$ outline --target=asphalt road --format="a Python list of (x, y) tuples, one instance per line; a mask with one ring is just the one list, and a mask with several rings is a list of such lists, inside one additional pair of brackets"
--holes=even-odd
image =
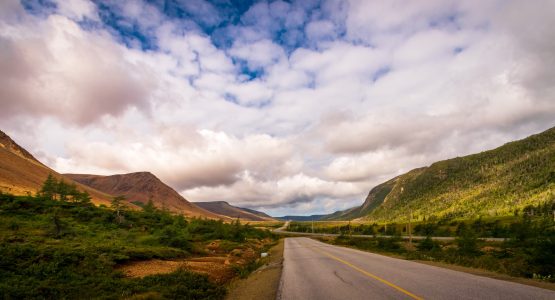
[(316, 299), (320, 300), (327, 299), (449, 299), (555, 299), (555, 292), (530, 286), (473, 275), (418, 263), (327, 244), (304, 237), (286, 238), (285, 242), (283, 271), (277, 299)]

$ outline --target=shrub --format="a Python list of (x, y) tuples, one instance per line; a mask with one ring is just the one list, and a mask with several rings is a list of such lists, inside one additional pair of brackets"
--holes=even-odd
[(426, 236), (426, 238), (418, 243), (417, 248), (418, 250), (423, 251), (430, 251), (439, 249), (439, 247), (437, 243), (429, 236)]
[(462, 255), (475, 256), (481, 254), (478, 245), (478, 240), (476, 235), (470, 228), (465, 228), (461, 233), (461, 234), (456, 240), (458, 248), (458, 252)]

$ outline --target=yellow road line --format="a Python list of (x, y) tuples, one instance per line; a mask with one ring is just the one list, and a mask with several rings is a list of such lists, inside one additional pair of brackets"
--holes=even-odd
[(414, 299), (418, 300), (422, 300), (424, 299), (420, 297), (415, 295), (404, 289), (388, 281), (379, 277), (360, 268), (354, 265), (349, 262), (342, 259), (324, 251), (314, 248), (312, 249), (323, 254), (352, 268), (367, 276), (379, 281), (405, 294)]

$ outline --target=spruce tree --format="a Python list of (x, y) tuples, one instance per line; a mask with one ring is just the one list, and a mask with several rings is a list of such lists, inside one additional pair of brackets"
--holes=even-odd
[(53, 200), (57, 190), (58, 183), (55, 177), (50, 173), (47, 178), (44, 182), (42, 187), (39, 193), (42, 196), (48, 199)]
[(91, 198), (90, 194), (87, 191), (83, 191), (85, 192), (79, 193), (77, 200), (79, 202), (85, 204), (91, 203), (92, 198)]
[(63, 179), (61, 179), (58, 183), (57, 188), (57, 192), (59, 195), (59, 200), (62, 201), (67, 201), (67, 197), (69, 193), (69, 185), (65, 183)]

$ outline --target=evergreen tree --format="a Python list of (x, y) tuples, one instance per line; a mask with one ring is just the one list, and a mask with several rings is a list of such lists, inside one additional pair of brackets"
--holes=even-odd
[(86, 204), (91, 203), (92, 198), (91, 198), (90, 194), (86, 191), (83, 192), (78, 194), (77, 201), (81, 203)]
[(62, 201), (67, 201), (67, 197), (69, 193), (69, 186), (67, 183), (66, 184), (62, 178), (58, 183), (56, 191), (59, 196), (59, 200)]
[(465, 228), (461, 233), (461, 234), (456, 240), (457, 245), (459, 253), (463, 255), (473, 256), (481, 254), (478, 243), (478, 239), (475, 232), (470, 228)]
[(116, 214), (116, 222), (120, 223), (120, 225), (123, 221), (123, 217), (122, 215), (124, 204), (125, 198), (126, 200), (125, 196), (122, 195), (114, 197), (111, 203), (112, 208), (115, 210)]
[(150, 213), (155, 211), (156, 209), (156, 208), (153, 203), (153, 199), (151, 195), (146, 205), (143, 206), (143, 210)]
[(44, 182), (42, 187), (39, 193), (42, 196), (48, 199), (53, 200), (57, 190), (58, 183), (55, 177), (50, 173), (47, 178)]
[(77, 187), (75, 183), (73, 183), (66, 185), (67, 187), (67, 195), (71, 197), (71, 201), (76, 202), (80, 196), (81, 193), (77, 190)]

